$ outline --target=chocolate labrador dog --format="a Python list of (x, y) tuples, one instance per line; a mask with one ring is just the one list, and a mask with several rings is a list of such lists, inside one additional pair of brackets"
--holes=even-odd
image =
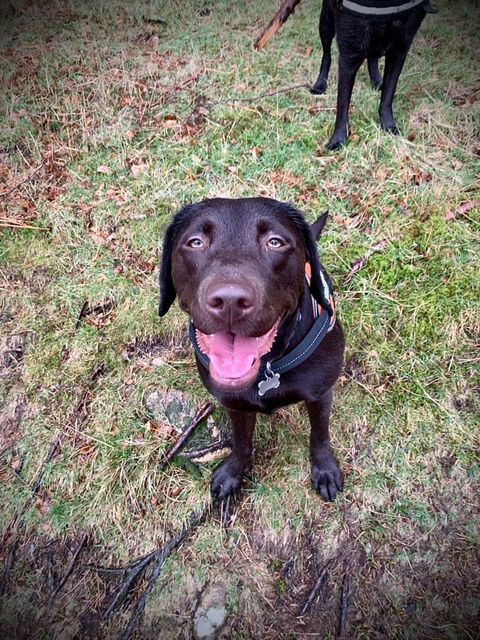
[[(331, 62), (331, 44), (336, 32), (339, 54), (338, 89), (335, 130), (326, 147), (330, 150), (336, 150), (347, 141), (348, 134), (348, 111), (356, 74), (363, 61), (367, 58), (369, 73), (373, 86), (382, 90), (379, 111), (381, 127), (389, 133), (398, 133), (392, 109), (392, 105), (399, 77), (414, 37), (426, 14), (436, 12), (428, 0), (323, 0), (320, 18), (319, 29), (323, 52), (319, 75), (311, 90), (314, 95), (326, 92), (328, 75)], [(385, 64), (383, 82), (378, 69), (378, 59), (385, 55)]]
[(243, 476), (251, 464), (253, 435), (257, 412), (269, 414), (281, 407), (301, 401), (305, 402), (311, 425), (310, 444), (311, 478), (314, 489), (327, 501), (333, 500), (343, 484), (342, 475), (329, 447), (329, 420), (332, 404), (333, 386), (342, 368), (344, 345), (343, 333), (334, 311), (331, 283), (318, 258), (315, 243), (327, 218), (326, 213), (310, 226), (299, 211), (290, 205), (266, 198), (220, 199), (207, 200), (185, 207), (174, 217), (165, 234), (161, 265), (159, 315), (164, 316), (178, 295), (180, 307), (190, 315), (190, 337), (194, 346), (199, 373), (207, 389), (226, 407), (233, 425), (233, 451), (214, 471), (211, 483), (212, 496), (222, 499), (239, 490)]

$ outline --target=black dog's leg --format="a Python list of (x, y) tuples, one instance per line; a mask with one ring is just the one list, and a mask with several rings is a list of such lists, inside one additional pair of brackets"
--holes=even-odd
[(378, 66), (378, 58), (367, 57), (368, 70), (370, 78), (372, 85), (375, 89), (381, 89), (382, 85), (382, 77), (380, 74)]
[(337, 102), (336, 120), (334, 133), (326, 146), (330, 150), (336, 150), (345, 143), (348, 137), (348, 113), (351, 97), (356, 75), (364, 59), (364, 56), (347, 56), (340, 53), (339, 64), (339, 72)]
[(403, 67), (406, 57), (408, 51), (389, 51), (386, 55), (384, 77), (379, 112), (381, 127), (386, 131), (395, 134), (399, 133), (393, 114), (392, 105), (399, 77)]
[(327, 83), (331, 62), (331, 47), (333, 39), (335, 35), (335, 16), (329, 1), (324, 0), (320, 15), (319, 30), (323, 53), (318, 77), (310, 92), (315, 95), (324, 94), (327, 88)]
[(256, 412), (234, 411), (230, 410), (228, 411), (233, 427), (233, 441), (232, 452), (214, 471), (211, 482), (211, 492), (213, 497), (220, 500), (238, 492), (240, 488), (243, 475), (251, 467), (252, 447), (252, 440), (256, 419)]
[(311, 423), (310, 444), (311, 472), (311, 479), (313, 487), (326, 501), (334, 501), (338, 491), (343, 490), (343, 476), (330, 449), (329, 440), (329, 419), (331, 411), (333, 396), (333, 392), (331, 388), (323, 395), (319, 401), (311, 402), (305, 402)]

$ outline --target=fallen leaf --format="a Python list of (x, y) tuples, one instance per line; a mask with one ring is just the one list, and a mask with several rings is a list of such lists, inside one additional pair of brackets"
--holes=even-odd
[(424, 184), (432, 180), (432, 176), (431, 174), (427, 172), (422, 170), (418, 170), (413, 173), (412, 178), (412, 182), (417, 186)]
[(35, 507), (41, 516), (43, 517), (48, 513), (50, 504), (48, 500), (41, 497), (38, 497), (36, 501), (35, 502)]
[(95, 456), (96, 451), (96, 447), (94, 442), (90, 441), (91, 442), (86, 442), (81, 445), (77, 450), (79, 456), (85, 459), (90, 459)]
[(349, 272), (346, 277), (344, 282), (346, 283), (350, 282), (355, 274), (359, 271), (364, 268), (370, 256), (374, 253), (380, 251), (390, 243), (387, 239), (383, 239), (374, 245), (361, 257), (351, 263), (351, 267)]
[(174, 432), (173, 427), (167, 423), (158, 423), (153, 420), (149, 420), (145, 425), (145, 429), (158, 436), (163, 438), (167, 438), (171, 437)]
[(138, 163), (140, 164), (132, 164), (130, 168), (130, 171), (133, 178), (135, 178), (146, 171), (148, 165), (143, 163)]
[(99, 173), (109, 175), (113, 172), (111, 170), (108, 166), (104, 165), (99, 165), (101, 166), (97, 167), (97, 173)]
[(108, 235), (106, 232), (98, 230), (92, 230), (87, 233), (87, 236), (96, 244), (100, 246), (105, 245), (108, 243)]
[(456, 218), (457, 214), (462, 215), (473, 209), (477, 207), (478, 203), (472, 200), (469, 200), (459, 205), (455, 210), (452, 210), (446, 213), (443, 218), (446, 221), (448, 221)]
[(21, 458), (15, 458), (11, 461), (10, 466), (14, 471), (19, 471), (20, 468), (21, 470), (22, 462)]

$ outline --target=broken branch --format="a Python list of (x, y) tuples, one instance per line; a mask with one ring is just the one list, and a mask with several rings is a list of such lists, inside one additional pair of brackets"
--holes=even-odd
[(340, 640), (346, 637), (345, 634), (347, 622), (349, 604), (350, 586), (350, 579), (348, 575), (349, 574), (345, 574), (343, 579), (341, 596), (340, 605), (340, 611), (338, 628), (336, 638)]
[(318, 577), (305, 603), (300, 612), (300, 615), (304, 615), (310, 607), (317, 596), (320, 592), (325, 582), (328, 570), (334, 558), (331, 558), (323, 567), (321, 572)]
[(87, 540), (87, 533), (84, 533), (78, 545), (66, 570), (63, 576), (53, 591), (50, 596), (50, 602), (51, 604), (63, 587), (70, 576), (72, 572), (80, 554)]
[(192, 419), (187, 427), (171, 448), (164, 456), (161, 462), (162, 467), (168, 464), (181, 449), (192, 434), (203, 420), (207, 418), (213, 411), (215, 407), (214, 403), (209, 402), (203, 405)]
[(258, 50), (264, 48), (294, 11), (300, 0), (284, 0), (273, 18), (262, 32), (257, 38), (254, 44), (254, 48)]
[(128, 626), (118, 640), (129, 640), (135, 629), (138, 620), (145, 607), (148, 596), (152, 590), (159, 576), (163, 566), (170, 555), (185, 539), (191, 530), (200, 524), (203, 520), (211, 511), (211, 505), (210, 501), (205, 501), (201, 508), (193, 512), (189, 517), (186, 523), (178, 533), (161, 549), (156, 552), (155, 562), (152, 574), (144, 591), (137, 603), (131, 617)]

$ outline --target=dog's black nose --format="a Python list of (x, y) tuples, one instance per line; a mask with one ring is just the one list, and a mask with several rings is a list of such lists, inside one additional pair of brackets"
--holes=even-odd
[(255, 300), (255, 294), (253, 288), (247, 283), (233, 283), (223, 282), (210, 285), (206, 293), (206, 305), (209, 313), (213, 316), (231, 325), (237, 321), (244, 318), (253, 311)]

